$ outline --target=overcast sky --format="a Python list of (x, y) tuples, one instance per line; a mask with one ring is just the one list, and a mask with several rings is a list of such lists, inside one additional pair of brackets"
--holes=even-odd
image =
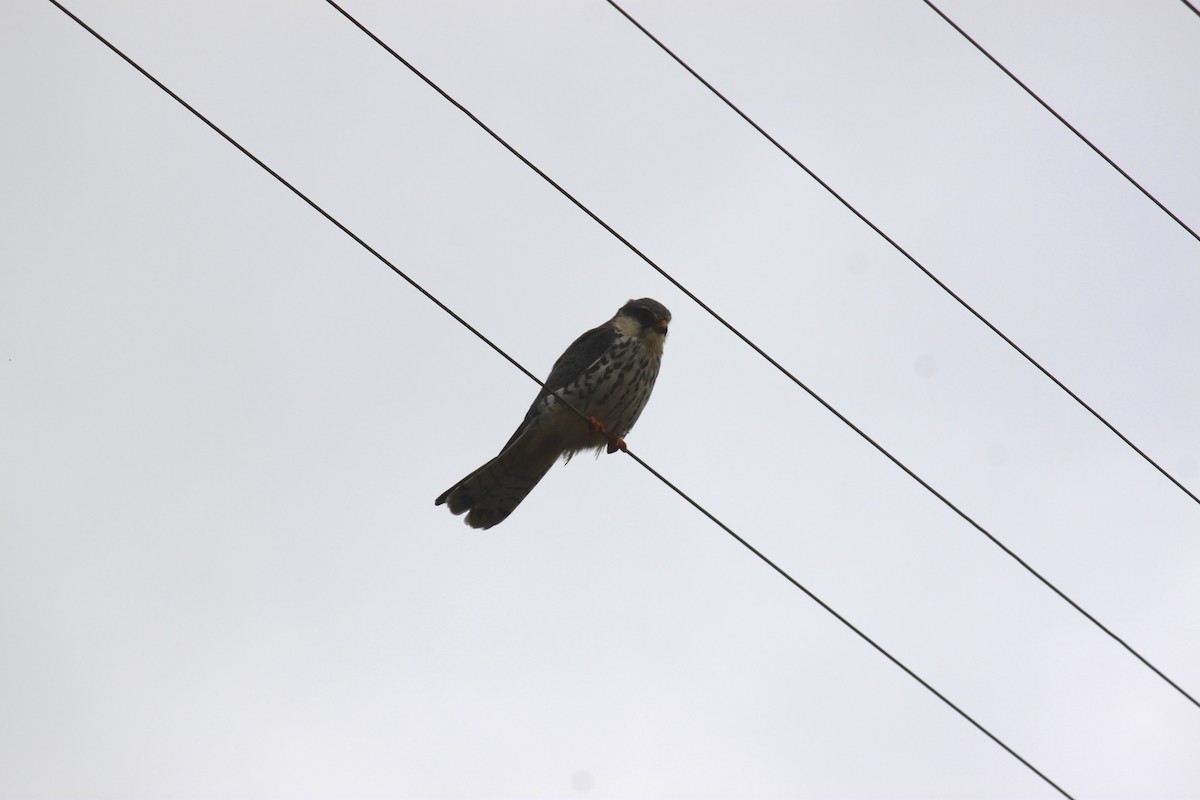
[[(624, 455), (579, 458), (554, 470), (500, 528), (471, 531), (432, 499), (502, 446), (537, 390), (533, 383), (45, 0), (6, 0), (0, 24), (0, 215), (0, 796), (7, 798), (1044, 798), (1055, 791)], [(795, 385), (322, 1), (67, 0), (72, 10), (536, 374), (630, 297), (654, 296), (675, 315), (657, 388), (628, 445), (1076, 798), (1200, 798), (1200, 711)], [(778, 361), (1194, 696), (1200, 696), (1200, 507), (864, 225), (602, 0), (488, 3), (345, 0), (349, 11)], [(626, 0), (624, 7), (914, 256), (1196, 494), (1200, 489), (1200, 245), (918, 0), (747, 3)], [(943, 9), (1194, 229), (1200, 224), (1200, 19), (1178, 0), (944, 0)]]

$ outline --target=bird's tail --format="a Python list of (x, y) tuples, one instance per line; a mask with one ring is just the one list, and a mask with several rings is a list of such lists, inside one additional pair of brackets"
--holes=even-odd
[(545, 475), (561, 452), (558, 448), (534, 447), (519, 438), (497, 456), (464, 478), (436, 499), (435, 505), (445, 504), (454, 515), (468, 512), (464, 522), (474, 528), (487, 529), (501, 522), (508, 517)]

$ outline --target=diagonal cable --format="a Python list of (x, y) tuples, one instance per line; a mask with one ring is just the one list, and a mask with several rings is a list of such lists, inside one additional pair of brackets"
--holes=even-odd
[[(351, 230), (228, 134), (56, 0), (48, 0), (56, 7), (252, 161), (432, 302), (544, 389), (546, 385), (515, 359), (400, 269)], [(664, 484), (862, 639), (1062, 795), (1071, 798), (1067, 792), (902, 662), (816, 595), (723, 522), (634, 453), (626, 449), (626, 454)], [(569, 407), (582, 417), (582, 412), (564, 400)]]
[(496, 141), (548, 183), (568, 200), (719, 322), (744, 343), (909, 476), (989, 540), (1045, 586), (1122, 647), (1199, 709), (1200, 702), (1119, 636), (1072, 599), (974, 519), (956, 505), (840, 412), (739, 330), (725, 319), (522, 154), (464, 106), (332, 0), (325, 1), (421, 80), (469, 118)]
[(1018, 78), (996, 58), (943, 12), (930, 0), (923, 0), (923, 2), (1014, 82), (1100, 157), (1196, 240), (1200, 243), (1200, 235), (1188, 225), (1123, 169), (1028, 86)]
[(1046, 368), (928, 269), (915, 257), (868, 218), (716, 88), (613, 0), (605, 0), (615, 9), (732, 110), (814, 180), (960, 305), (1013, 349), (1160, 473), (1199, 505), (1200, 498), (1152, 458)]
[(1200, 10), (1188, 0), (1181, 0), (1182, 3), (1190, 10), (1200, 18)]
[(971, 717), (873, 640), (751, 544), (636, 455), (631, 452), (626, 453), (710, 520), (779, 574), (911, 677), (953, 709), (969, 722), (1064, 796), (1071, 797), (1064, 790)]

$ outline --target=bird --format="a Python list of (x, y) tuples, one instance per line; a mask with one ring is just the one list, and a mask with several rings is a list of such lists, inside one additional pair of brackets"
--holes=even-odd
[(436, 507), (445, 504), (454, 515), (466, 514), (465, 523), (472, 528), (488, 529), (504, 521), (533, 489), (560, 456), (567, 463), (574, 454), (587, 450), (614, 452), (627, 449), (624, 440), (644, 409), (657, 379), (671, 315), (665, 306), (650, 298), (630, 299), (606, 322), (580, 335), (558, 358), (520, 425), (497, 455), (441, 494), (435, 501)]

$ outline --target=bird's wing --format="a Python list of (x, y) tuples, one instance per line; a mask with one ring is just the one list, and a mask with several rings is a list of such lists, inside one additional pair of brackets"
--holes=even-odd
[(619, 336), (617, 331), (609, 322), (585, 332), (569, 346), (555, 363), (545, 382), (545, 389), (539, 394), (539, 398), (564, 387), (591, 366), (615, 341)]
[(596, 361), (613, 343), (619, 336), (619, 332), (607, 322), (584, 333), (569, 346), (554, 364), (543, 388), (532, 403), (523, 421), (502, 449), (501, 453), (515, 442), (526, 428), (532, 418), (537, 415), (540, 406), (546, 397), (567, 385)]

